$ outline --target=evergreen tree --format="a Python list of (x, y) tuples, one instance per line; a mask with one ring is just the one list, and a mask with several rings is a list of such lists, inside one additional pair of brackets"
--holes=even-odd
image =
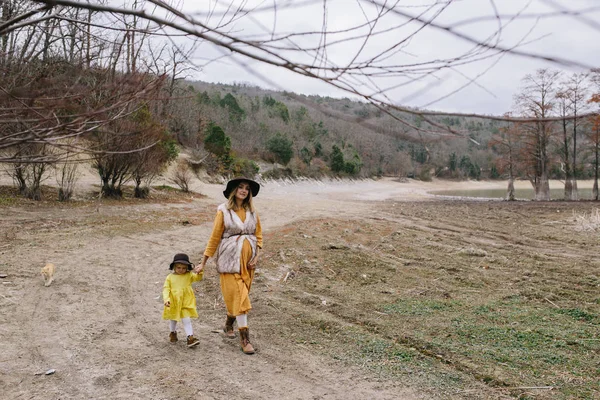
[(293, 142), (288, 138), (284, 135), (280, 133), (277, 133), (267, 141), (267, 148), (270, 152), (274, 154), (280, 163), (284, 165), (287, 165), (291, 159), (293, 154)]
[(490, 179), (499, 179), (500, 177), (500, 175), (496, 166), (494, 165), (492, 165), (490, 172)]
[(231, 147), (231, 139), (226, 135), (221, 127), (211, 122), (207, 128), (207, 132), (205, 136), (204, 145), (205, 149), (211, 153), (219, 157), (229, 154)]
[(450, 171), (456, 171), (457, 165), (457, 157), (456, 153), (453, 152), (449, 157), (449, 161), (448, 166)]
[(307, 147), (303, 147), (300, 151), (300, 156), (302, 160), (305, 164), (310, 165), (310, 163), (312, 159), (313, 156), (311, 152)]
[(330, 167), (332, 171), (338, 173), (344, 171), (345, 167), (344, 158), (343, 154), (339, 147), (337, 145), (333, 145), (332, 147), (332, 151), (330, 157)]
[(245, 112), (239, 105), (235, 97), (228, 92), (220, 101), (220, 106), (227, 109), (229, 113), (229, 117), (232, 122), (241, 122), (245, 116)]
[(314, 142), (314, 153), (315, 157), (320, 157), (323, 155), (323, 151), (322, 146), (320, 142), (316, 142), (315, 144)]

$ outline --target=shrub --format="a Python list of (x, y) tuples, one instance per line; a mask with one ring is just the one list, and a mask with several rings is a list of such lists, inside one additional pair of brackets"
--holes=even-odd
[(260, 168), (254, 161), (246, 159), (240, 158), (235, 158), (231, 166), (231, 171), (234, 175), (239, 176), (253, 177), (258, 173)]
[(70, 200), (73, 194), (75, 184), (77, 180), (78, 176), (77, 172), (78, 164), (72, 160), (69, 162), (62, 163), (56, 166), (56, 180), (59, 186), (58, 199), (60, 201), (66, 201)]
[(193, 178), (193, 174), (186, 160), (180, 160), (177, 165), (174, 171), (170, 181), (180, 187), (183, 192), (189, 192), (189, 184)]
[(307, 147), (303, 147), (300, 151), (300, 155), (301, 159), (306, 165), (310, 165), (310, 163), (313, 157), (312, 153)]
[(280, 133), (277, 133), (267, 141), (267, 149), (276, 156), (277, 160), (283, 165), (287, 165), (291, 159), (293, 154), (292, 141), (284, 135)]
[(228, 110), (229, 116), (230, 121), (235, 122), (241, 122), (245, 117), (245, 111), (239, 105), (235, 97), (229, 93), (227, 93), (220, 102), (220, 106)]
[(418, 177), (421, 181), (428, 182), (432, 181), (431, 170), (430, 166), (424, 165), (420, 170)]
[(344, 159), (343, 154), (340, 149), (337, 145), (333, 145), (332, 147), (332, 151), (330, 157), (330, 167), (332, 172), (338, 173), (343, 171), (345, 167)]
[(498, 171), (497, 167), (494, 165), (492, 165), (490, 172), (490, 179), (498, 179), (500, 178), (500, 174)]
[(206, 150), (215, 155), (219, 157), (229, 153), (231, 149), (231, 139), (226, 135), (221, 127), (211, 122), (208, 126), (204, 141), (204, 146)]
[(288, 168), (274, 168), (262, 174), (263, 179), (274, 179), (289, 178), (293, 177), (293, 172)]

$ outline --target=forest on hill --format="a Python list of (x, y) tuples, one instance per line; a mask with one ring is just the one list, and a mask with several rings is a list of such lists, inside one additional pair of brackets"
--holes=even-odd
[[(252, 160), (278, 163), (282, 167), (269, 173), (316, 177), (329, 174), (364, 177), (383, 176), (416, 177), (429, 180), (433, 174), (456, 178), (473, 178), (488, 177), (498, 157), (488, 143), (505, 123), (493, 120), (452, 116), (433, 119), (439, 125), (452, 127), (458, 134), (431, 127), (422, 117), (382, 110), (371, 104), (351, 99), (300, 95), (294, 93), (271, 91), (247, 84), (223, 85), (195, 81), (188, 84), (187, 90), (195, 95), (196, 102), (189, 105), (196, 108), (200, 116), (198, 128), (191, 124), (178, 139), (187, 146), (202, 151), (202, 138), (193, 138), (196, 130), (204, 131), (206, 124), (214, 123), (220, 127), (231, 141), (231, 149), (237, 156)], [(455, 157), (458, 161), (453, 175), (446, 171)], [(437, 135), (424, 135), (420, 130), (427, 131), (439, 130)], [(409, 120), (414, 127), (404, 124), (398, 120)]]

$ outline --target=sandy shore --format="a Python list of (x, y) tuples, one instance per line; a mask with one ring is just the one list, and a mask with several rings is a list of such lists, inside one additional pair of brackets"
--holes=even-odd
[[(325, 180), (321, 181), (309, 180), (287, 181), (268, 181), (263, 183), (261, 198), (280, 198), (284, 196), (297, 196), (302, 194), (303, 198), (322, 198), (335, 199), (342, 196), (345, 200), (365, 200), (369, 201), (394, 200), (402, 201), (413, 200), (438, 199), (443, 198), (435, 195), (435, 191), (460, 190), (488, 190), (493, 189), (506, 190), (508, 181), (454, 181), (434, 179), (431, 183), (410, 179), (401, 182), (396, 178), (387, 177), (376, 180), (368, 179), (355, 181), (347, 180)], [(208, 184), (198, 182), (191, 186), (194, 190), (212, 197), (221, 198), (222, 185)], [(514, 184), (516, 189), (533, 189), (529, 181), (518, 181)], [(578, 188), (583, 189), (589, 189), (593, 187), (593, 180), (578, 181)], [(553, 179), (550, 183), (550, 189), (560, 189), (564, 188), (564, 183)]]
[[(279, 199), (286, 196), (294, 197), (302, 194), (304, 201), (312, 199), (331, 199), (342, 198), (346, 200), (371, 201), (392, 200), (404, 201), (434, 199), (444, 199), (433, 194), (438, 191), (493, 190), (506, 190), (508, 182), (504, 180), (488, 181), (456, 181), (435, 179), (430, 182), (408, 179), (401, 180), (395, 177), (385, 177), (380, 179), (364, 179), (360, 180), (338, 179), (327, 179), (319, 180), (308, 179), (288, 180), (274, 180), (262, 181), (261, 198)], [(76, 196), (89, 192), (91, 187), (100, 185), (100, 179), (90, 167), (82, 167), (79, 171), (79, 176), (75, 189)], [(223, 185), (207, 183), (194, 178), (189, 186), (192, 191), (220, 200), (222, 196)], [(13, 185), (12, 178), (5, 172), (0, 175), (0, 186)], [(175, 186), (170, 180), (168, 171), (166, 176), (154, 181), (153, 185), (166, 185)], [(529, 181), (521, 180), (514, 183), (516, 189), (533, 189)], [(593, 180), (582, 180), (577, 182), (579, 189), (591, 189), (593, 185)], [(561, 180), (550, 180), (550, 189), (561, 189), (565, 186)], [(43, 185), (57, 186), (56, 179), (50, 175), (44, 180)]]

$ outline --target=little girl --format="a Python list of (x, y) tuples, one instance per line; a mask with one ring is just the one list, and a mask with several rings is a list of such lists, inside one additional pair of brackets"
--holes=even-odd
[(188, 255), (180, 253), (175, 255), (174, 259), (169, 268), (173, 273), (169, 274), (164, 283), (162, 296), (164, 301), (163, 319), (169, 320), (170, 333), (169, 338), (170, 342), (174, 343), (178, 341), (176, 329), (178, 320), (182, 321), (187, 337), (187, 346), (191, 348), (199, 344), (198, 339), (194, 338), (191, 318), (197, 318), (196, 299), (192, 286), (192, 282), (199, 281), (203, 278), (203, 269), (200, 265), (192, 272), (193, 265), (189, 260)]

